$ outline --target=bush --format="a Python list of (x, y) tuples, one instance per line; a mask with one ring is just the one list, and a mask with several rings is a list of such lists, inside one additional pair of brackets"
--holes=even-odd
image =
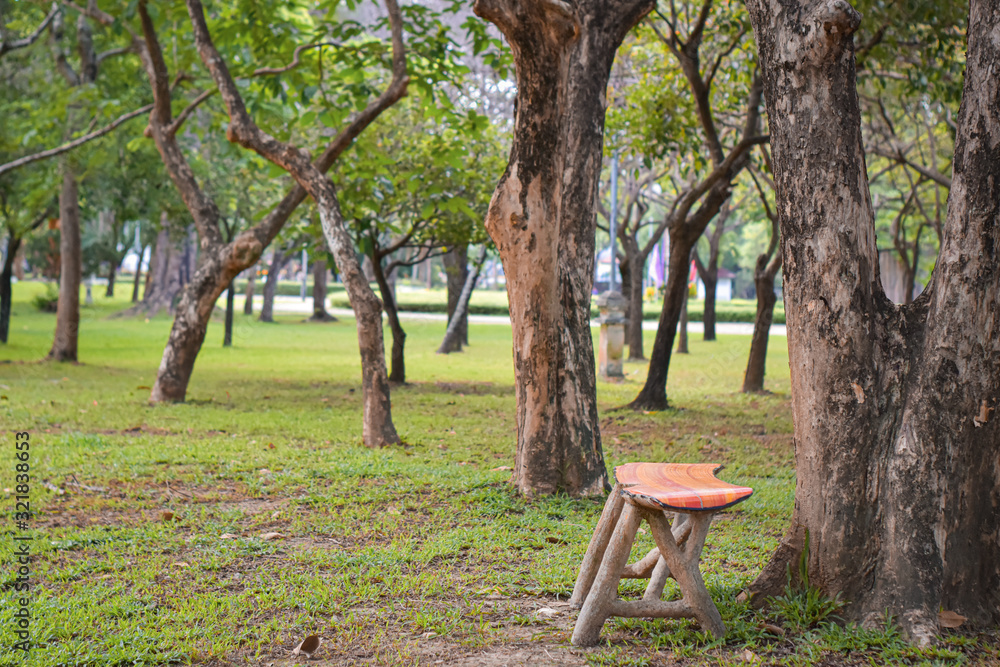
[(46, 293), (37, 295), (32, 298), (32, 305), (40, 311), (53, 313), (57, 312), (58, 302), (58, 289), (51, 283), (46, 283)]

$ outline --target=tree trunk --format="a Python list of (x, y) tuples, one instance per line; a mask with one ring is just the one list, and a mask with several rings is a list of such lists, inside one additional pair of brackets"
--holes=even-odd
[(768, 266), (769, 258), (767, 254), (761, 254), (757, 260), (754, 278), (757, 302), (757, 306), (749, 356), (743, 384), (741, 391), (745, 393), (764, 393), (764, 381), (769, 331), (773, 322), (773, 313), (776, 302), (774, 287), (776, 273), (780, 265), (780, 254), (777, 261)]
[[(186, 270), (184, 256), (184, 252), (178, 249), (170, 234), (171, 225), (167, 212), (161, 212), (161, 228), (154, 243), (147, 272), (147, 280), (142, 301), (119, 314), (120, 316), (141, 315), (151, 318), (162, 311), (173, 312), (174, 302), (184, 286), (183, 277)], [(137, 278), (141, 265), (141, 260), (137, 270)]]
[[(646, 257), (636, 247), (633, 254), (627, 258), (628, 272), (627, 278), (629, 282), (628, 298), (630, 303), (628, 316), (629, 320), (626, 332), (629, 348), (629, 361), (640, 361), (645, 360), (642, 324), (643, 320), (643, 306), (644, 302), (643, 285)], [(623, 276), (623, 281), (627, 277)]]
[(831, 0), (800, 6), (786, 0), (751, 0), (747, 3), (755, 30), (765, 82), (782, 241), (797, 476), (796, 503), (789, 534), (753, 587), (760, 596), (780, 589), (787, 564), (798, 559), (807, 533), (809, 581), (828, 595), (839, 594), (849, 602), (845, 617), (874, 623), (890, 614), (916, 643), (929, 643), (938, 631), (938, 610), (953, 610), (969, 618), (969, 625), (1000, 623), (1000, 466), (1000, 421), (997, 417), (1000, 379), (1000, 193), (995, 147), (1000, 143), (1000, 90), (995, 72), (1000, 68), (1000, 1), (973, 0), (970, 10), (964, 93), (957, 124), (953, 180), (940, 255), (929, 289), (910, 306), (895, 306), (885, 296), (880, 283), (874, 224), (862, 148), (852, 38), (861, 18), (847, 3)]
[(60, 195), (60, 253), (61, 257), (60, 288), (57, 312), (57, 321), (53, 344), (47, 358), (58, 362), (77, 361), (77, 344), (79, 324), (79, 295), (81, 279), (81, 250), (78, 182), (67, 160), (63, 167), (63, 183)]
[[(690, 254), (694, 241), (673, 227), (670, 232), (668, 270), (663, 303), (645, 385), (630, 407), (637, 410), (665, 410), (668, 406), (666, 384), (671, 354), (682, 313), (686, 309), (688, 294), (688, 279), (690, 267)], [(683, 333), (686, 337), (686, 326)]]
[(689, 354), (688, 339), (688, 324), (689, 320), (688, 313), (688, 307), (690, 298), (688, 294), (683, 297), (677, 333), (678, 343), (676, 353), (681, 354)]
[(705, 290), (705, 296), (703, 310), (703, 341), (716, 341), (716, 302), (718, 278), (718, 269), (709, 268), (702, 280)]
[(249, 273), (245, 295), (245, 300), (243, 309), (244, 315), (253, 316), (253, 301), (255, 289), (256, 275), (256, 265), (248, 269)]
[(282, 249), (275, 249), (269, 266), (268, 273), (263, 292), (263, 302), (259, 321), (264, 322), (273, 322), (273, 304), (280, 273), (284, 265), (290, 257), (284, 253)]
[(0, 343), (8, 343), (10, 319), (12, 304), (12, 281), (13, 269), (22, 241), (20, 237), (10, 234), (3, 266), (0, 276)]
[(512, 323), (517, 405), (518, 440), (513, 481), (526, 496), (564, 491), (573, 496), (602, 494), (608, 485), (597, 414), (595, 361), (590, 326), (590, 299), (593, 280), (596, 223), (595, 208), (602, 156), (605, 94), (614, 53), (629, 29), (653, 8), (652, 0), (581, 0), (575, 3), (533, 3), (522, 0), (476, 0), (474, 12), (497, 25), (510, 43), (517, 74), (517, 96), (513, 143), (508, 164), (490, 204), (485, 225), (498, 248), (505, 271)]
[(406, 334), (400, 323), (394, 293), (385, 273), (381, 258), (372, 259), (373, 270), (382, 298), (382, 302), (390, 327), (392, 335), (391, 364), (388, 379), (390, 383), (405, 384), (405, 359), (404, 355)]
[(117, 269), (117, 263), (113, 261), (109, 263), (110, 265), (107, 287), (105, 296), (111, 299), (114, 295), (114, 288)]
[(142, 273), (142, 261), (145, 254), (146, 246), (141, 246), (133, 281), (133, 286), (131, 302), (134, 304), (138, 302), (139, 287)]
[(335, 317), (329, 314), (326, 310), (326, 303), (328, 279), (327, 264), (326, 259), (319, 259), (313, 263), (312, 271), (313, 277), (313, 288), (312, 292), (313, 308), (313, 313), (309, 320), (315, 322), (331, 322), (336, 321)]
[[(446, 270), (447, 284), (447, 296), (448, 304), (447, 309), (449, 328), (469, 275), (468, 264), (468, 244), (455, 246), (441, 257)], [(467, 308), (462, 311), (458, 325), (461, 345), (468, 345), (468, 312)]]
[(462, 351), (462, 324), (468, 322), (468, 306), (474, 289), (481, 272), (487, 253), (487, 249), (484, 243), (480, 255), (473, 268), (468, 274), (460, 295), (453, 315), (450, 320), (443, 340), (436, 353), (443, 354)]
[(232, 347), (232, 341), (233, 324), (235, 293), (235, 277), (230, 283), (226, 291), (226, 303), (224, 325), (224, 334), (223, 347)]

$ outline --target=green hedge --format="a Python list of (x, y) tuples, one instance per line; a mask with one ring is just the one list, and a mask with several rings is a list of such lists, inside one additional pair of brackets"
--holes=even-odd
[[(754, 322), (756, 306), (748, 307), (740, 303), (718, 303), (716, 309), (716, 321), (721, 322)], [(447, 313), (446, 306), (438, 303), (416, 302), (401, 303), (400, 311), (405, 312), (434, 313)], [(471, 304), (469, 308), (471, 314), (509, 316), (509, 311), (506, 306)], [(644, 308), (643, 319), (647, 321), (658, 321), (660, 313), (661, 303), (647, 303)], [(689, 305), (689, 320), (700, 322), (703, 318), (703, 307), (699, 301), (697, 306)], [(336, 297), (331, 300), (332, 306), (338, 308), (350, 308), (350, 302), (345, 297)], [(784, 310), (780, 304), (775, 306), (774, 323), (785, 324)], [(591, 306), (591, 315), (596, 318), (599, 314), (597, 307)]]

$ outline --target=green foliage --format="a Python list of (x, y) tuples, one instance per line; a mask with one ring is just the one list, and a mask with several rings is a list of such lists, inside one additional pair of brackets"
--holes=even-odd
[(834, 618), (837, 612), (845, 606), (838, 593), (832, 599), (825, 595), (821, 590), (810, 583), (808, 571), (809, 543), (809, 535), (807, 530), (798, 564), (797, 580), (793, 578), (790, 563), (784, 595), (769, 598), (768, 603), (784, 620), (787, 628), (797, 634), (818, 626), (829, 619)]
[(31, 300), (32, 305), (38, 310), (43, 312), (52, 313), (56, 312), (58, 301), (58, 290), (55, 284), (51, 283), (46, 283), (44, 293), (40, 293), (33, 296)]

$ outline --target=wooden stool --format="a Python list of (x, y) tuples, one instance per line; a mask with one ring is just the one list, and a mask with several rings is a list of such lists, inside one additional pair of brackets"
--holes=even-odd
[[(727, 484), (713, 475), (723, 467), (716, 464), (681, 464), (629, 463), (615, 469), (616, 484), (607, 501), (582, 563), (570, 602), (573, 607), (582, 607), (572, 637), (573, 645), (588, 646), (596, 644), (605, 621), (609, 616), (628, 617), (696, 618), (703, 629), (718, 638), (725, 634), (725, 627), (714, 603), (708, 594), (699, 567), (700, 555), (714, 514), (751, 496), (753, 489)], [(636, 533), (643, 518), (648, 522), (656, 545), (645, 557), (633, 564), (627, 563)], [(641, 601), (624, 601), (617, 596), (620, 578), (646, 578), (650, 580)], [(676, 580), (683, 599), (666, 602), (661, 599), (668, 575)], [(678, 513), (672, 528), (667, 517), (668, 511)]]

